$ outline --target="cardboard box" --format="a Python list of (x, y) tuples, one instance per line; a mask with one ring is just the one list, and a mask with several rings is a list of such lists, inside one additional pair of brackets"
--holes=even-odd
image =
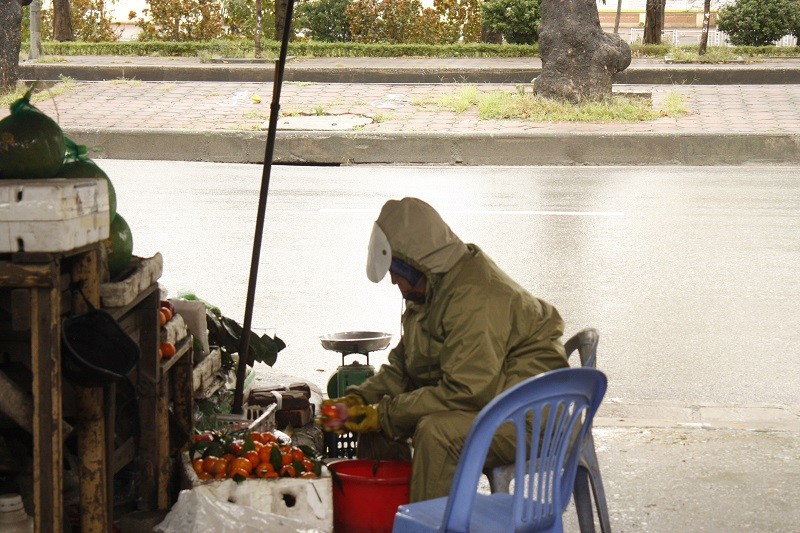
[(103, 179), (74, 179), (55, 178), (38, 180), (0, 180), (0, 252), (64, 252), (109, 238), (109, 206), (107, 181)]
[(304, 409), (290, 410), (278, 410), (276, 413), (276, 424), (278, 428), (285, 428), (290, 425), (294, 428), (299, 428), (304, 426), (313, 420), (313, 411), (311, 406)]

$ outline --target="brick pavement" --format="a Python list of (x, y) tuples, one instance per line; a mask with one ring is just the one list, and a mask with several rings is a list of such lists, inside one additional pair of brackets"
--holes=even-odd
[[(516, 92), (515, 86), (491, 84), (470, 85), (454, 84), (347, 84), (287, 82), (283, 85), (280, 104), (282, 116), (323, 116), (332, 120), (342, 116), (361, 117), (372, 121), (352, 130), (368, 133), (468, 133), (479, 131), (487, 134), (540, 132), (553, 133), (566, 131), (584, 133), (779, 133), (800, 134), (800, 85), (707, 85), (689, 86), (639, 85), (617, 86), (616, 90), (652, 93), (654, 109), (661, 109), (670, 93), (678, 93), (688, 113), (680, 118), (661, 117), (655, 120), (630, 123), (590, 123), (540, 122), (528, 120), (481, 120), (475, 107), (460, 113), (437, 105), (444, 97), (461, 93), (471, 86), (481, 93), (496, 91)], [(273, 84), (220, 82), (145, 82), (126, 80), (114, 80), (102, 82), (77, 82), (62, 94), (37, 102), (39, 109), (58, 119), (62, 127), (77, 128), (171, 129), (194, 131), (255, 131), (268, 119)], [(251, 95), (260, 95), (260, 103), (254, 103)]]
[[(548, 146), (559, 146), (551, 140), (573, 140), (577, 146), (531, 162), (525, 159), (514, 160), (514, 164), (590, 164), (658, 162), (694, 164), (703, 158), (683, 157), (702, 148), (693, 135), (719, 141), (710, 151), (716, 163), (736, 164), (744, 160), (736, 151), (753, 150), (752, 161), (800, 162), (800, 84), (679, 84), (615, 85), (615, 90), (651, 93), (655, 109), (661, 109), (669, 95), (677, 92), (687, 111), (685, 116), (626, 123), (545, 122), (519, 119), (481, 120), (475, 107), (460, 113), (437, 105), (444, 97), (459, 94), (471, 87), (481, 93), (519, 90), (515, 83), (347, 83), (283, 81), (279, 127), (282, 137), (294, 135), (296, 142), (289, 150), (294, 159), (305, 160), (304, 150), (322, 162), (390, 162), (394, 159), (374, 152), (382, 147), (352, 148), (359, 138), (385, 139), (405, 139), (408, 155), (398, 157), (394, 162), (425, 162), (426, 154), (420, 154), (419, 136), (482, 136), (545, 139)], [(99, 145), (94, 153), (130, 157), (129, 153), (111, 146), (130, 144), (130, 138), (110, 135), (123, 131), (149, 135), (160, 144), (168, 135), (218, 135), (229, 148), (208, 147), (188, 158), (223, 161), (253, 161), (254, 155), (238, 158), (240, 152), (259, 153), (259, 148), (236, 148), (235, 135), (249, 140), (267, 125), (273, 88), (272, 82), (236, 81), (142, 81), (122, 78), (103, 81), (72, 81), (53, 98), (45, 98), (36, 104), (80, 140)], [(487, 59), (396, 58), (292, 58), (286, 68), (309, 73), (322, 69), (337, 69), (341, 72), (391, 65), (394, 70), (433, 72), (448, 67), (467, 73), (489, 68), (510, 70), (540, 65), (538, 58)], [(100, 66), (126, 64), (196, 69), (199, 79), (214, 79), (214, 65), (201, 63), (198, 58), (73, 57), (64, 60), (89, 72)], [(800, 61), (794, 58), (731, 66), (668, 65), (658, 61), (635, 59), (630, 68), (694, 69), (700, 73), (720, 69), (752, 70), (753, 77), (764, 76), (764, 66), (798, 72)], [(648, 158), (654, 150), (641, 142), (641, 155), (627, 149), (629, 136), (642, 134), (680, 142), (662, 146), (663, 158)], [(596, 135), (598, 140), (624, 139), (614, 146), (595, 148), (595, 152), (615, 153), (610, 159), (595, 154), (583, 155), (584, 141), (569, 136)], [(305, 141), (314, 133), (325, 136), (327, 156), (316, 152), (323, 144), (313, 141), (313, 151)], [(430, 162), (462, 162), (460, 155)], [(477, 157), (468, 164), (495, 161), (490, 157)], [(351, 146), (335, 145), (333, 139), (350, 140)], [(508, 150), (517, 152), (515, 145), (508, 145)], [(173, 153), (185, 153), (185, 147)], [(732, 151), (736, 157), (724, 156)]]

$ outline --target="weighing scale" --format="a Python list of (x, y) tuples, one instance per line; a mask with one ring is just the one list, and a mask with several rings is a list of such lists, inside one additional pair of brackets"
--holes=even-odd
[[(369, 364), (369, 353), (387, 348), (391, 340), (391, 335), (383, 332), (363, 331), (353, 331), (324, 335), (319, 338), (324, 349), (341, 353), (342, 364), (330, 378), (327, 385), (327, 392), (329, 399), (337, 398), (345, 395), (348, 386), (360, 384), (375, 373), (374, 367)], [(326, 456), (331, 457), (344, 457), (353, 458), (356, 450), (356, 437), (351, 431), (340, 434), (331, 432), (325, 434)], [(355, 360), (349, 364), (345, 364), (345, 358), (351, 355), (364, 355), (367, 363), (362, 364)]]

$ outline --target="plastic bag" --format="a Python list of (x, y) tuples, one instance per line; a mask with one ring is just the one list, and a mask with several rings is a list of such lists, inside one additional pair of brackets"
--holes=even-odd
[(322, 533), (320, 529), (308, 525), (294, 519), (256, 510), (249, 507), (230, 503), (220, 491), (224, 490), (225, 484), (217, 489), (206, 486), (200, 486), (180, 492), (178, 500), (162, 522), (155, 526), (154, 531), (162, 533), (206, 533), (210, 531), (217, 533), (232, 533), (273, 531), (307, 533)]

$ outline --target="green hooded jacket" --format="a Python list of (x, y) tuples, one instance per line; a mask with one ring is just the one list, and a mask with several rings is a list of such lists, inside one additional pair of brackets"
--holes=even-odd
[(432, 413), (451, 410), (478, 411), (502, 391), (527, 378), (549, 370), (569, 366), (561, 340), (563, 322), (557, 310), (545, 301), (534, 297), (505, 273), (475, 245), (463, 243), (429, 204), (414, 198), (387, 201), (375, 223), (384, 233), (391, 248), (391, 254), (423, 272), (428, 279), (426, 302), (421, 304), (408, 303), (402, 318), (402, 338), (378, 372), (359, 386), (349, 388), (371, 404), (377, 403), (381, 428), (390, 438), (411, 436), (420, 418)]

